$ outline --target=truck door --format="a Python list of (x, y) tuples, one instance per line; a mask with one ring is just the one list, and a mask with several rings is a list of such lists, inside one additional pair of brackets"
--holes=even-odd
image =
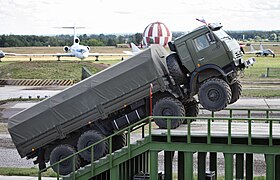
[(192, 39), (192, 43), (194, 48), (193, 57), (194, 62), (196, 66), (196, 67), (201, 66), (208, 64), (214, 64), (223, 67), (228, 64), (229, 64), (229, 58), (226, 53), (226, 51), (221, 42), (216, 40), (214, 36), (209, 33), (211, 32), (206, 33)]

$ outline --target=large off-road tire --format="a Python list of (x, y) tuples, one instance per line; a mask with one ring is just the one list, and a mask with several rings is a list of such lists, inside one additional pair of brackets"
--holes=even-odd
[(178, 64), (178, 59), (179, 59), (176, 53), (172, 53), (174, 54), (170, 54), (166, 59), (167, 66), (171, 76), (172, 76), (175, 82), (175, 83), (179, 85), (184, 83), (186, 82), (186, 78), (185, 75), (180, 67), (179, 62)]
[[(199, 113), (199, 104), (195, 98), (192, 98), (191, 100), (184, 103), (183, 103), (185, 110), (185, 116), (188, 117), (197, 117)], [(183, 124), (187, 124), (189, 122), (185, 119), (183, 122)], [(191, 119), (191, 123), (193, 121), (195, 121), (195, 119)]]
[[(74, 148), (72, 146), (65, 144), (64, 145), (60, 145), (54, 148), (51, 153), (50, 156), (50, 164), (52, 165), (57, 162), (75, 153), (76, 152)], [(71, 158), (69, 159), (64, 161), (58, 165), (53, 167), (53, 170), (61, 175), (66, 175), (71, 173), (72, 171), (73, 173), (73, 158)], [(75, 159), (75, 170), (77, 170), (80, 166), (80, 160), (78, 155), (74, 157)]]
[(113, 136), (112, 141), (112, 152), (113, 152), (117, 150), (122, 148), (122, 147), (126, 146), (126, 138), (125, 134), (123, 134), (119, 135)]
[[(102, 134), (97, 131), (93, 130), (90, 130), (85, 132), (79, 137), (77, 145), (77, 150), (79, 151), (101, 140), (105, 138)], [(105, 155), (108, 151), (108, 145), (107, 141), (102, 141), (102, 142), (94, 146), (94, 160), (96, 160)], [(80, 153), (81, 158), (86, 161), (89, 162), (91, 161), (91, 148), (88, 149)]]
[(242, 87), (241, 83), (237, 78), (236, 82), (231, 85), (230, 86), (232, 94), (231, 99), (229, 104), (233, 104), (234, 103), (240, 98), (242, 91)]
[[(156, 116), (185, 116), (185, 110), (183, 104), (178, 100), (174, 98), (170, 97), (166, 97), (158, 100), (153, 108), (153, 115)], [(155, 119), (155, 123), (157, 124), (159, 128), (166, 129), (167, 127), (167, 119), (159, 118), (161, 119)], [(178, 127), (182, 122), (182, 119), (174, 119), (172, 120), (171, 121), (171, 128), (174, 129)]]
[(230, 87), (224, 80), (217, 78), (210, 78), (202, 83), (201, 87), (200, 87), (198, 95), (200, 103), (204, 108), (210, 111), (218, 111), (223, 109), (226, 108), (230, 101), (232, 95)]

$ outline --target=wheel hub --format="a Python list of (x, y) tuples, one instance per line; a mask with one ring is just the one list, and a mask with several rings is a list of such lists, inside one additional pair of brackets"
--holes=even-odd
[(162, 115), (165, 116), (172, 116), (173, 115), (173, 111), (169, 108), (165, 108), (164, 110), (163, 108)]
[(219, 100), (220, 96), (219, 90), (218, 92), (216, 89), (212, 89), (208, 91), (208, 96), (209, 100), (213, 102)]

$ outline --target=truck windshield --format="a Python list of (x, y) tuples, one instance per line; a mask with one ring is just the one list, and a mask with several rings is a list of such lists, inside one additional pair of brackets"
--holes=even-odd
[(222, 40), (225, 39), (231, 39), (231, 38), (226, 32), (221, 29), (220, 30), (214, 31), (213, 32), (218, 38)]

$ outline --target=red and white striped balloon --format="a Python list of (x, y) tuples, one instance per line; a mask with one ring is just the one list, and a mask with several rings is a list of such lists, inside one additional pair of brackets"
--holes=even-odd
[(172, 37), (172, 35), (170, 31), (167, 26), (163, 23), (159, 22), (155, 22), (150, 24), (145, 28), (145, 29), (143, 33), (143, 41), (145, 46), (149, 46), (151, 44), (159, 44), (163, 46), (166, 46), (169, 41), (171, 41)]

